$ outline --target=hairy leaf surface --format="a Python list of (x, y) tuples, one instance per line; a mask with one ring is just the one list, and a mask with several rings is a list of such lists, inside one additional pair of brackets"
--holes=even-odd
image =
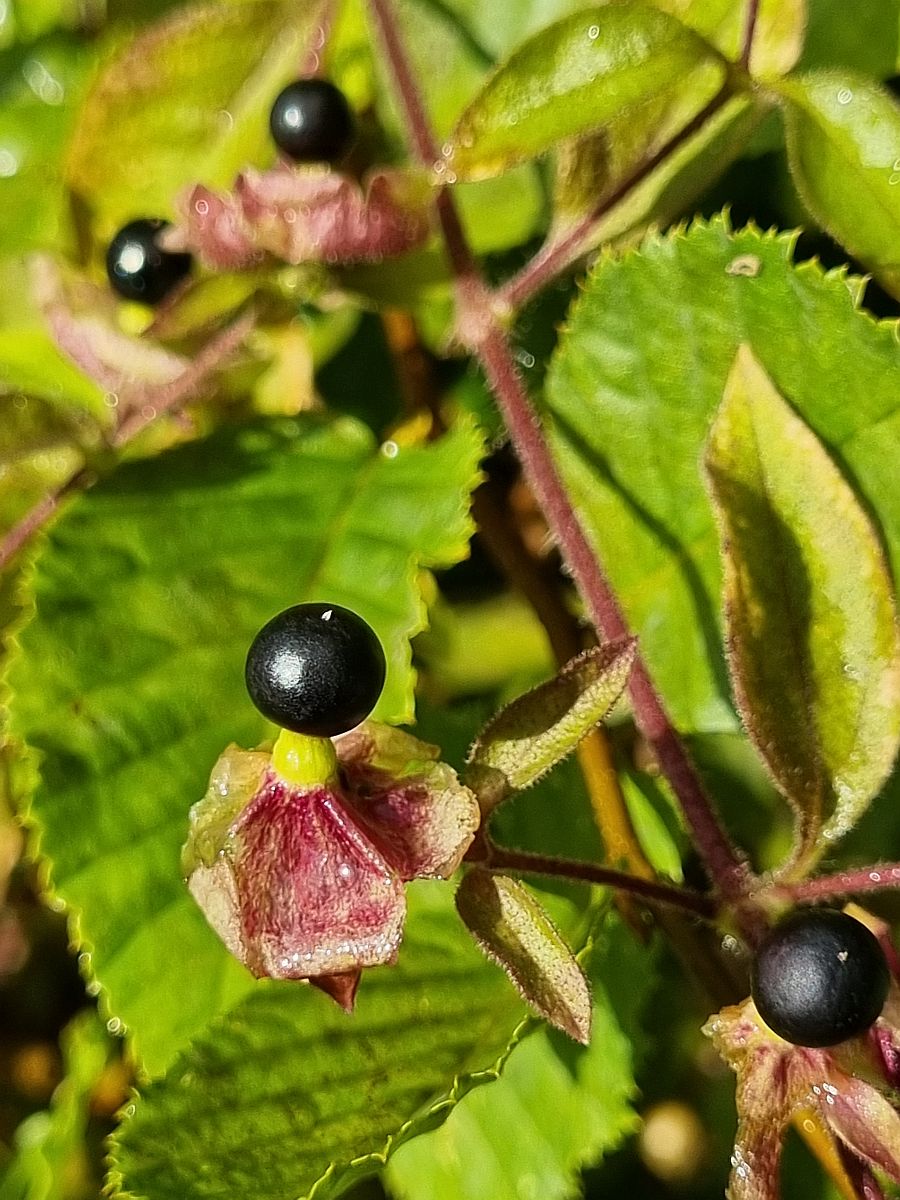
[(739, 348), (708, 442), (706, 464), (721, 530), (724, 564), (724, 595), (729, 659), (737, 703), (746, 727), (778, 785), (798, 813), (798, 852), (812, 853), (824, 822), (827, 841), (837, 837), (856, 821), (881, 786), (892, 765), (900, 735), (900, 654), (890, 579), (876, 533), (852, 491), (813, 433), (779, 395), (747, 346)]
[(71, 910), (112, 1014), (133, 1032), (147, 1069), (160, 1071), (182, 1044), (251, 987), (250, 978), (226, 953), (192, 902), (180, 878), (179, 849), (186, 836), (187, 808), (203, 794), (212, 764), (229, 740), (252, 747), (267, 730), (243, 691), (243, 665), (247, 647), (259, 626), (283, 607), (305, 600), (330, 600), (358, 611), (379, 632), (388, 658), (388, 682), (375, 714), (395, 721), (412, 717), (412, 676), (408, 638), (425, 623), (417, 576), (421, 566), (449, 563), (464, 555), (469, 529), (467, 494), (475, 480), (480, 441), (466, 426), (427, 447), (381, 453), (365, 428), (346, 420), (282, 422), (223, 432), (210, 440), (126, 466), (75, 503), (51, 531), (34, 579), (37, 614), (21, 635), (21, 651), (11, 673), (13, 727), (38, 754), (41, 779), (31, 810), (58, 894)]

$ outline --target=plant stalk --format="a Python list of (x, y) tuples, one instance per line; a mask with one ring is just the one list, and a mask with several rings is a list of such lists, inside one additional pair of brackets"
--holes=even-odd
[[(437, 193), (436, 208), (455, 277), (457, 298), (457, 333), (462, 343), (479, 359), (527, 478), (599, 631), (610, 641), (630, 636), (628, 626), (559, 476), (516, 363), (494, 311), (491, 298), (466, 239), (451, 193), (445, 187)], [(653, 750), (680, 803), (696, 847), (722, 897), (737, 901), (745, 895), (748, 872), (720, 823), (641, 660), (637, 657), (629, 685), (636, 723)], [(440, 157), (393, 15), (390, 0), (369, 0), (406, 117), (410, 138), (420, 163), (429, 167)]]

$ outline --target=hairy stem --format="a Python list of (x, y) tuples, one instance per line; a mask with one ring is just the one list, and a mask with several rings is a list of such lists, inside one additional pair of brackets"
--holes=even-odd
[(769, 890), (770, 894), (796, 902), (811, 902), (861, 893), (900, 888), (900, 863), (886, 863), (855, 869), (791, 884), (776, 885)]
[(702, 917), (710, 918), (715, 915), (715, 906), (710, 897), (680, 887), (638, 877), (592, 863), (569, 860), (499, 847), (489, 843), (487, 861), (483, 864), (491, 869), (565, 879), (615, 888), (655, 903), (671, 906)]
[(636, 187), (641, 183), (663, 162), (691, 138), (725, 105), (731, 94), (730, 84), (726, 84), (688, 123), (657, 150), (640, 162), (598, 206), (557, 239), (546, 242), (522, 269), (498, 291), (497, 297), (502, 309), (516, 311), (573, 264), (589, 249), (597, 225)]
[[(473, 498), (473, 512), (489, 552), (510, 581), (525, 596), (546, 631), (558, 665), (563, 666), (583, 649), (578, 620), (567, 608), (556, 580), (550, 577), (530, 553), (515, 522), (491, 481), (478, 488)], [(654, 872), (636, 838), (618, 780), (608, 739), (602, 727), (589, 733), (578, 746), (577, 755), (595, 820), (601, 834), (608, 860), (625, 865), (630, 872), (645, 878), (653, 878)]]
[[(437, 193), (436, 208), (456, 280), (458, 337), (480, 361), (527, 478), (599, 631), (610, 641), (630, 636), (630, 631), (559, 476), (516, 363), (492, 307), (492, 301), (467, 242), (450, 192), (446, 188)], [(723, 897), (738, 900), (746, 893), (747, 871), (722, 827), (641, 660), (637, 658), (629, 686), (636, 722), (653, 750), (680, 803), (696, 847)], [(437, 160), (437, 148), (392, 13), (390, 0), (369, 0), (405, 114), (414, 151), (425, 166)]]
[(86, 486), (93, 480), (94, 476), (87, 468), (81, 467), (71, 476), (38, 501), (4, 536), (0, 542), (0, 571), (3, 571), (20, 550), (51, 518), (68, 495)]

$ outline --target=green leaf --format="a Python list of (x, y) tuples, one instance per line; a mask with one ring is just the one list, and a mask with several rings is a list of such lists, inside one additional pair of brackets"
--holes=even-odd
[(0, 223), (0, 254), (22, 254), (33, 247), (68, 246), (71, 242), (71, 216), (62, 182), (62, 156), (98, 52), (96, 46), (72, 38), (54, 37), (6, 53), (0, 73), (0, 210), (5, 215)]
[(572, 312), (547, 379), (547, 407), (553, 450), (578, 512), (621, 600), (648, 667), (678, 726), (688, 732), (735, 729), (722, 642), (719, 541), (700, 466), (706, 437), (740, 343), (749, 344), (778, 389), (836, 459), (880, 527), (896, 577), (900, 562), (900, 482), (892, 465), (900, 455), (900, 347), (893, 325), (879, 325), (858, 311), (859, 285), (839, 272), (827, 275), (814, 263), (792, 266), (793, 237), (762, 235), (752, 229), (732, 234), (723, 220), (648, 241), (640, 251), (600, 261)]
[(778, 87), (784, 97), (789, 163), (799, 193), (814, 219), (875, 274), (885, 288), (900, 297), (900, 106), (889, 93), (872, 82), (856, 75), (822, 72), (783, 80)]
[(747, 346), (741, 346), (710, 433), (706, 463), (722, 535), (727, 646), (736, 700), (746, 727), (781, 791), (795, 807), (798, 819), (798, 854), (812, 852), (825, 822), (824, 846), (854, 825), (889, 774), (900, 738), (900, 652), (890, 578), (875, 531), (853, 492), (814, 434), (783, 400)]
[(578, 1171), (614, 1148), (636, 1127), (634, 1068), (645, 1036), (640, 1023), (654, 976), (654, 954), (612, 917), (587, 961), (594, 992), (593, 1033), (589, 1047), (577, 1047), (557, 1033), (543, 1027), (522, 1042), (509, 1059), (500, 1078), (487, 1089), (474, 1090), (463, 1099), (440, 1128), (404, 1145), (388, 1164), (387, 1181), (391, 1192), (404, 1200), (485, 1200), (522, 1200), (522, 1196), (537, 1196), (544, 1200), (564, 1200), (579, 1193)]
[[(795, 64), (803, 48), (807, 14), (807, 0), (759, 0), (750, 63), (751, 74), (758, 77), (780, 76), (787, 73)], [(653, 0), (657, 7), (675, 16), (715, 45), (728, 59), (737, 60), (742, 48), (748, 5), (730, 0)]]
[(516, 699), (489, 721), (472, 746), (467, 780), (476, 792), (484, 809), (489, 810), (515, 791), (528, 787), (574, 750), (579, 743), (607, 714), (619, 697), (627, 681), (634, 658), (636, 644), (632, 641), (613, 642), (586, 651), (565, 665), (556, 676)]
[(725, 67), (712, 48), (670, 16), (640, 4), (624, 3), (585, 10), (562, 20), (523, 44), (491, 77), (460, 118), (447, 149), (450, 168), (458, 179), (477, 179), (494, 175), (521, 161), (541, 155), (564, 139), (588, 134), (662, 96), (675, 97), (685, 91), (699, 95), (698, 109), (713, 96), (725, 79)]
[(65, 1070), (64, 1079), (54, 1092), (49, 1110), (32, 1114), (16, 1130), (14, 1155), (0, 1181), (0, 1200), (71, 1200), (73, 1181), (81, 1179), (87, 1174), (85, 1135), (88, 1122), (90, 1097), (109, 1057), (112, 1042), (94, 1011), (85, 1011), (76, 1017), (64, 1031), (61, 1040)]
[(176, 192), (192, 182), (226, 187), (244, 165), (269, 163), (275, 155), (268, 129), (268, 112), (275, 95), (292, 76), (313, 37), (320, 4), (297, 5), (289, 0), (255, 0), (238, 4), (195, 4), (180, 10), (134, 38), (99, 74), (84, 101), (67, 158), (67, 182), (88, 204), (96, 215), (100, 240), (105, 240), (126, 220), (150, 213), (172, 217)]
[(37, 614), (24, 631), (11, 675), (13, 731), (39, 753), (41, 780), (30, 808), (58, 895), (70, 908), (113, 1017), (131, 1030), (148, 1071), (161, 1071), (181, 1045), (252, 987), (250, 977), (226, 954), (181, 883), (179, 860), (190, 805), (203, 794), (211, 766), (229, 740), (252, 747), (267, 731), (243, 691), (243, 661), (254, 632), (275, 612), (301, 600), (328, 599), (359, 611), (377, 630), (387, 651), (388, 681), (375, 715), (397, 721), (413, 715), (409, 639), (426, 621), (417, 579), (421, 566), (448, 564), (463, 556), (471, 527), (467, 504), (481, 450), (480, 439), (465, 424), (429, 446), (379, 449), (368, 431), (350, 419), (327, 422), (306, 419), (231, 430), (148, 461), (132, 462), (75, 503), (51, 531), (33, 579)]
[(522, 1006), (500, 971), (482, 959), (455, 915), (447, 885), (421, 884), (410, 887), (411, 915), (397, 965), (365, 972), (351, 1019), (322, 995), (300, 984), (261, 985), (239, 1008), (218, 1022), (179, 1059), (166, 1078), (150, 1086), (128, 1116), (115, 1140), (112, 1179), (122, 1194), (143, 1196), (148, 1200), (202, 1200), (226, 1195), (264, 1200), (292, 1200), (299, 1196), (328, 1200), (379, 1169), (393, 1149), (420, 1132), (435, 1128), (471, 1088), (494, 1079), (508, 1053), (510, 1037), (522, 1017)]
[(456, 894), (456, 905), (461, 917), (485, 954), (505, 971), (524, 999), (540, 1016), (585, 1046), (590, 1041), (591, 1019), (591, 996), (585, 976), (574, 955), (540, 903), (515, 879), (475, 867), (465, 875)]

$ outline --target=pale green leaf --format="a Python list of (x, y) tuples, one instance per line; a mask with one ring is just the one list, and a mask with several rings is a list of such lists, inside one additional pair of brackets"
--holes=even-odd
[(381, 1167), (390, 1153), (410, 1137), (438, 1126), (470, 1088), (496, 1078), (522, 1016), (522, 1006), (500, 971), (481, 957), (453, 910), (448, 884), (418, 884), (409, 889), (411, 910), (397, 965), (365, 972), (351, 1018), (321, 994), (301, 984), (260, 985), (246, 1001), (216, 1024), (177, 1060), (166, 1078), (150, 1086), (127, 1117), (114, 1143), (112, 1176), (121, 1194), (153, 1200), (213, 1200), (224, 1195), (257, 1200), (290, 1200), (308, 1196), (328, 1200)]
[[(802, 50), (807, 19), (807, 0), (759, 0), (749, 68), (752, 74), (762, 78), (786, 74), (795, 64)], [(677, 17), (710, 41), (729, 59), (737, 60), (742, 48), (749, 5), (728, 0), (652, 0), (657, 7)]]
[(404, 1145), (388, 1164), (387, 1181), (391, 1191), (405, 1200), (484, 1200), (522, 1200), (523, 1196), (562, 1200), (579, 1193), (578, 1171), (618, 1145), (636, 1127), (634, 1067), (644, 1038), (639, 1021), (655, 976), (652, 949), (639, 943), (621, 923), (610, 919), (588, 962), (594, 995), (593, 1031), (590, 1046), (580, 1049), (550, 1029), (539, 1030), (518, 1045), (500, 1077), (490, 1088), (474, 1090), (461, 1101), (440, 1128)]
[(450, 169), (459, 179), (476, 179), (494, 175), (519, 162), (544, 154), (562, 139), (582, 136), (664, 97), (674, 100), (684, 92), (694, 97), (695, 112), (714, 95), (725, 79), (725, 68), (713, 49), (678, 21), (651, 7), (627, 3), (587, 9), (560, 21), (526, 42), (492, 75), (458, 121), (447, 150)]
[(181, 882), (178, 851), (186, 836), (188, 807), (203, 794), (210, 768), (228, 742), (255, 746), (268, 731), (243, 691), (243, 662), (252, 636), (273, 613), (302, 600), (331, 600), (356, 610), (376, 628), (388, 654), (388, 681), (375, 715), (399, 721), (413, 714), (409, 639), (426, 621), (417, 578), (422, 566), (448, 564), (464, 554), (469, 533), (468, 494), (477, 477), (480, 440), (466, 425), (427, 446), (381, 449), (357, 422), (306, 419), (232, 430), (148, 461), (130, 463), (75, 503), (51, 530), (33, 580), (37, 614), (24, 631), (10, 678), (13, 728), (38, 754), (41, 780), (30, 809), (57, 893), (75, 915), (77, 931), (112, 1014), (132, 1032), (148, 1071), (161, 1071), (181, 1045), (249, 989), (252, 980), (223, 950)]
[(579, 743), (607, 714), (619, 697), (627, 681), (635, 655), (634, 641), (622, 641), (603, 645), (585, 652), (566, 664), (556, 676), (516, 699), (491, 719), (473, 744), (469, 758), (470, 766), (467, 778), (485, 809), (491, 809), (513, 792), (528, 787), (574, 750)]
[(890, 772), (900, 737), (900, 652), (890, 578), (875, 530), (853, 492), (812, 431), (780, 396), (748, 347), (739, 347), (708, 441), (706, 463), (723, 543), (726, 634), (735, 698), (746, 727), (778, 785), (798, 813), (798, 853), (811, 853), (824, 823), (826, 843), (843, 833), (859, 818)]
[(900, 458), (900, 350), (894, 326), (877, 324), (857, 310), (858, 286), (841, 274), (826, 275), (816, 264), (791, 265), (793, 238), (746, 231), (732, 234), (722, 220), (648, 241), (639, 252), (600, 261), (573, 310), (547, 381), (547, 404), (554, 452), (572, 497), (621, 600), (648, 667), (678, 726), (686, 731), (734, 730), (721, 621), (721, 572), (718, 538), (701, 468), (703, 447), (739, 344), (749, 343), (777, 387), (835, 458), (879, 526), (896, 576), (900, 561), (900, 482), (894, 465)]
[(591, 1026), (591, 1002), (590, 991), (582, 969), (546, 911), (524, 885), (509, 877), (475, 867), (465, 875), (456, 894), (456, 905), (461, 917), (486, 955), (504, 969), (524, 999), (540, 1016), (581, 1044), (589, 1043)]
[(183, 8), (131, 40), (99, 73), (82, 106), (67, 158), (67, 181), (96, 214), (100, 238), (108, 238), (124, 221), (149, 214), (172, 217), (177, 191), (194, 182), (227, 187), (243, 166), (267, 164), (275, 155), (268, 128), (268, 112), (277, 93), (295, 73), (315, 34), (319, 3), (297, 4), (289, 0), (257, 0), (240, 4), (202, 3)]
[(799, 193), (815, 220), (877, 276), (885, 288), (900, 296), (900, 105), (885, 89), (858, 75), (824, 72), (790, 78), (778, 84), (784, 97), (789, 162)]

